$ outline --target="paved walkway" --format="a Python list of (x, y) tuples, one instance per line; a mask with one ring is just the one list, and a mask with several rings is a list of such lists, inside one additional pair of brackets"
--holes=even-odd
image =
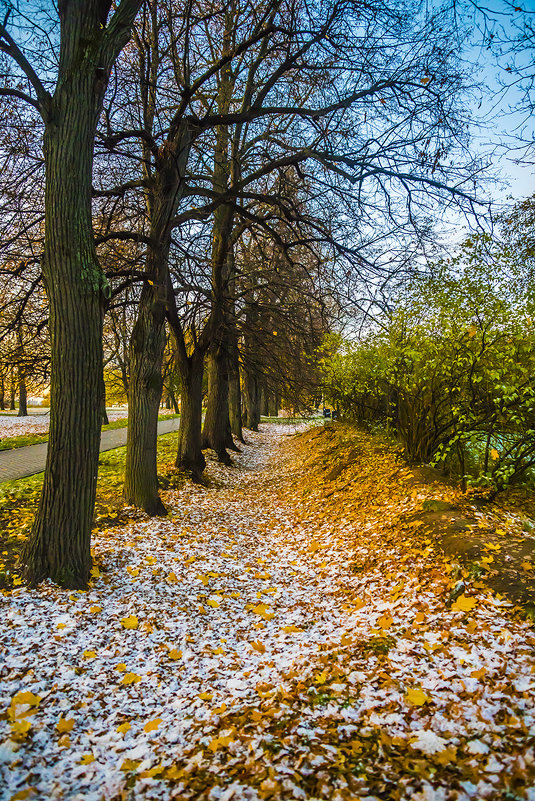
[[(22, 448), (0, 451), (0, 483), (26, 477), (43, 471), (45, 466), (48, 443), (43, 443)], [(113, 429), (102, 432), (100, 447), (101, 452), (109, 450), (126, 445), (127, 427), (117, 429)], [(168, 420), (160, 421), (158, 425), (158, 435), (169, 433), (178, 429), (179, 418), (172, 418)]]

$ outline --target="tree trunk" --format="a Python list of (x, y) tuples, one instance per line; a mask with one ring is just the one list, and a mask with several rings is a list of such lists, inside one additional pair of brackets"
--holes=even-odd
[(18, 417), (25, 417), (28, 415), (27, 404), (27, 390), (24, 372), (23, 368), (19, 366), (18, 373), (19, 401)]
[(12, 412), (16, 407), (15, 398), (16, 400), (16, 390), (14, 373), (14, 369), (15, 368), (11, 367), (10, 374), (10, 404), (9, 408)]
[(249, 429), (254, 431), (258, 431), (258, 425), (260, 421), (260, 391), (258, 379), (253, 369), (246, 368), (244, 382), (244, 426)]
[(102, 402), (101, 413), (101, 425), (109, 425), (109, 420), (107, 412), (106, 403), (106, 392), (104, 379), (102, 377), (102, 396), (101, 394), (102, 399), (101, 404)]
[(199, 481), (206, 465), (206, 461), (201, 448), (202, 400), (203, 368), (204, 354), (196, 350), (189, 358), (189, 370), (182, 370), (182, 383), (181, 406), (178, 449), (176, 461), (176, 467), (189, 473), (194, 480)]
[(163, 362), (166, 340), (165, 330), (169, 277), (169, 257), (173, 222), (183, 190), (183, 177), (191, 143), (191, 130), (184, 125), (177, 140), (167, 143), (166, 156), (159, 161), (158, 169), (153, 177), (148, 207), (151, 220), (150, 237), (153, 244), (148, 248), (145, 270), (147, 279), (141, 294), (136, 321), (130, 342), (129, 415), (124, 493), (125, 502), (144, 509), (150, 515), (165, 515), (166, 511), (158, 494), (157, 457), (157, 435), (158, 417), (163, 385)]
[(98, 467), (101, 421), (103, 312), (110, 289), (98, 262), (92, 227), (92, 173), (94, 138), (111, 67), (128, 38), (135, 15), (141, 4), (140, 0), (123, 0), (109, 28), (105, 28), (108, 4), (91, 0), (58, 3), (61, 27), (60, 53), (55, 93), (52, 98), (42, 89), (41, 103), (45, 124), (44, 149), (45, 165), (45, 234), (42, 268), (50, 308), (49, 323), (51, 350), (51, 404), (49, 438), (43, 487), (38, 510), (24, 554), (27, 578), (33, 586), (47, 577), (67, 588), (86, 588), (92, 564), (90, 541)]
[(261, 397), (261, 414), (266, 417), (270, 416), (269, 415), (269, 403), (270, 393), (265, 384), (262, 388)]
[(3, 371), (0, 375), (0, 410), (5, 410), (5, 379)]
[(50, 431), (44, 482), (39, 507), (25, 555), (28, 579), (33, 586), (47, 576), (66, 588), (85, 588), (91, 568), (90, 537), (96, 488), (101, 423), (103, 295), (104, 279), (96, 256), (91, 221), (91, 185), (93, 133), (97, 120), (91, 120), (91, 103), (87, 100), (88, 86), (73, 87), (73, 96), (77, 102), (69, 105), (54, 126), (49, 125), (45, 137), (46, 168), (45, 235), (43, 269), (50, 305), (50, 329), (52, 362)]
[(229, 359), (229, 415), (231, 430), (232, 434), (241, 442), (244, 442), (242, 426), (242, 420), (241, 405), (242, 401), (241, 394), (238, 345), (233, 331)]
[(231, 465), (231, 460), (226, 450), (227, 446), (236, 451), (230, 427), (228, 393), (229, 388), (228, 381), (228, 354), (224, 341), (220, 344), (214, 344), (208, 355), (208, 397), (205, 420), (202, 435), (202, 448), (212, 448), (216, 453), (218, 458), (223, 464)]
[(155, 298), (152, 287), (147, 284), (143, 288), (138, 311), (138, 316), (132, 334), (130, 352), (129, 413), (124, 491), (123, 495), (126, 503), (143, 509), (150, 515), (165, 515), (166, 511), (159, 496), (157, 470), (157, 435), (158, 417), (162, 388), (162, 363), (165, 344), (165, 306)]

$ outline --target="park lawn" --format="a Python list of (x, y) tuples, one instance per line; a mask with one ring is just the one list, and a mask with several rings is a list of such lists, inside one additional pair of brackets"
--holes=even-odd
[[(19, 480), (0, 483), (0, 589), (7, 589), (21, 583), (18, 566), (20, 552), (31, 528), (34, 515), (36, 511), (43, 480), (43, 472)], [(100, 453), (95, 516), (95, 530), (121, 524), (136, 512), (129, 508), (125, 508), (121, 496), (124, 478), (126, 447)], [(170, 477), (174, 470), (174, 461), (177, 446), (176, 431), (158, 437), (158, 460), (162, 483), (166, 488), (181, 480), (182, 476)], [(119, 427), (111, 423), (110, 427)]]
[[(43, 434), (26, 434), (15, 437), (11, 437), (0, 440), (0, 451), (19, 448), (43, 443), (48, 441), (48, 433)], [(102, 426), (102, 431), (124, 428), (128, 425), (128, 418), (122, 418)], [(161, 421), (174, 418), (180, 416), (177, 414), (171, 414), (169, 415), (159, 415), (158, 420)]]

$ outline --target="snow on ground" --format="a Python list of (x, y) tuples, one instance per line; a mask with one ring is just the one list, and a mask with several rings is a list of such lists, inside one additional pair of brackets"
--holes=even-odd
[[(38, 434), (44, 434), (48, 432), (50, 419), (49, 411), (45, 411), (35, 414), (20, 418), (15, 415), (10, 416), (4, 415), (0, 415), (0, 439), (16, 437), (21, 435)], [(128, 409), (123, 410), (109, 411), (108, 416), (110, 422), (128, 417)]]
[(522, 798), (534, 800), (535, 670), (533, 629), (510, 618), (505, 602), (482, 593), (473, 609), (447, 608), (429, 584), (422, 590), (410, 566), (396, 558), (387, 572), (383, 567), (362, 574), (351, 571), (352, 548), (365, 550), (368, 534), (352, 529), (341, 508), (339, 520), (307, 519), (294, 497), (296, 484), (305, 479), (294, 461), (290, 426), (262, 426), (230, 469), (209, 462), (209, 488), (189, 484), (164, 496), (171, 513), (167, 519), (143, 519), (99, 534), (94, 553), (102, 567), (88, 592), (63, 593), (48, 583), (33, 592), (21, 588), (1, 599), (0, 640), (0, 798), (79, 799), (263, 799), (411, 799), (415, 801)]

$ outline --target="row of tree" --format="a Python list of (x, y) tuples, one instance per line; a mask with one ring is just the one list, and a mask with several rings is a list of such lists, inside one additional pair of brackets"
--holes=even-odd
[[(158, 493), (155, 434), (165, 372), (180, 379), (167, 382), (171, 393), (181, 388), (181, 413), (177, 465), (198, 479), (205, 465), (202, 449), (211, 446), (223, 462), (242, 437), (242, 425), (257, 426), (261, 404), (277, 406), (277, 396), (299, 398), (315, 377), (313, 357), (325, 332), (348, 303), (363, 305), (430, 240), (429, 210), (447, 203), (474, 210), (473, 185), (482, 165), (467, 156), (466, 78), (456, 57), (464, 35), (445, 10), (433, 14), (416, 2), (390, 4), (376, 0), (284, 0), (236, 1), (193, 0), (182, 6), (171, 0), (58, 0), (57, 12), (36, 2), (31, 21), (10, 5), (0, 31), (2, 66), (2, 242), (13, 317), (22, 326), (39, 309), (48, 334), (51, 375), (51, 424), (43, 492), (25, 557), (30, 582), (49, 577), (68, 587), (85, 586), (91, 567), (90, 543), (104, 393), (103, 362), (120, 377), (128, 393), (129, 419), (124, 500), (157, 515), (165, 512)], [(202, 394), (205, 366), (208, 377), (206, 417), (202, 426)]]

